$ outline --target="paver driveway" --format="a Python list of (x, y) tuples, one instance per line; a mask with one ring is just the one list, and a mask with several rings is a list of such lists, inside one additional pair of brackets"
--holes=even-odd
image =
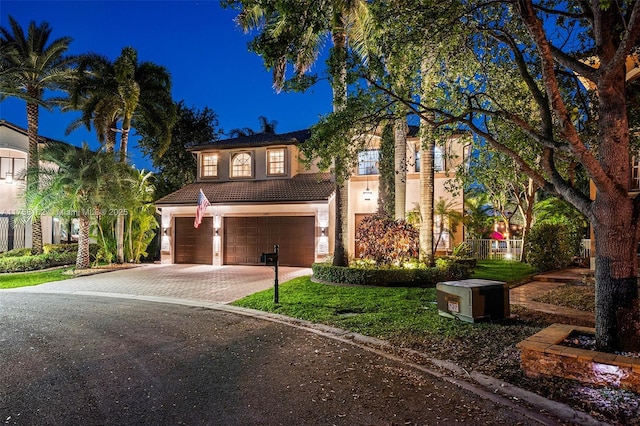
[[(217, 267), (206, 265), (162, 265), (155, 264), (86, 276), (29, 287), (21, 287), (19, 291), (47, 292), (91, 292), (144, 296), (165, 297), (221, 303), (229, 303), (250, 294), (273, 287), (275, 275), (272, 267), (262, 266), (225, 266)], [(311, 275), (311, 268), (279, 267), (279, 283), (301, 276)]]

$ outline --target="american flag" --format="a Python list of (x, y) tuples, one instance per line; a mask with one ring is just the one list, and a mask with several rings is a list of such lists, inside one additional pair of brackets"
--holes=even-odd
[(209, 201), (201, 189), (200, 190), (198, 198), (198, 202), (196, 216), (194, 222), (194, 228), (198, 228), (201, 223), (202, 219), (203, 218), (207, 208), (211, 205)]

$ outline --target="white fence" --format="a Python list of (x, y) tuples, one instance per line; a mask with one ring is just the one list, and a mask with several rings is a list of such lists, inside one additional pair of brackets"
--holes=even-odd
[(471, 248), (473, 257), (480, 260), (488, 259), (507, 260), (520, 260), (522, 252), (523, 240), (519, 239), (498, 240), (490, 239), (469, 239), (465, 241)]
[(581, 244), (580, 256), (584, 258), (590, 258), (591, 256), (591, 240), (589, 239), (582, 239)]
[[(465, 241), (471, 248), (473, 257), (480, 260), (486, 259), (511, 260), (520, 260), (522, 252), (523, 240), (519, 239), (500, 240), (486, 239), (469, 239)], [(580, 256), (584, 258), (591, 257), (591, 239), (583, 239), (581, 242), (581, 249)]]

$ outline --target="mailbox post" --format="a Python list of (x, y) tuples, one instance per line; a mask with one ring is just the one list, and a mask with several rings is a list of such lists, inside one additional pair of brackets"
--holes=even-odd
[(274, 303), (277, 304), (279, 303), (279, 291), (278, 284), (279, 286), (278, 272), (278, 268), (279, 244), (274, 244), (274, 253), (262, 253), (260, 259), (265, 265), (270, 266), (274, 266), (275, 275), (274, 284)]

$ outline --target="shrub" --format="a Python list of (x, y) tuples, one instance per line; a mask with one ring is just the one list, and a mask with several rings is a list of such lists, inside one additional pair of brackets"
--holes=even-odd
[(433, 287), (440, 281), (465, 279), (470, 276), (470, 270), (464, 265), (452, 260), (441, 264), (433, 268), (422, 267), (418, 268), (376, 268), (340, 267), (325, 263), (317, 263), (312, 265), (313, 277), (318, 280), (326, 282), (357, 285), (390, 286), (419, 287)]
[(44, 253), (39, 255), (33, 255), (18, 257), (8, 257), (0, 258), (0, 273), (11, 272), (21, 272), (45, 269), (51, 267), (73, 264), (76, 259), (76, 253), (61, 253), (53, 251), (55, 252)]
[(43, 251), (45, 254), (52, 253), (77, 253), (78, 247), (78, 243), (72, 243), (68, 244), (66, 243), (64, 244), (45, 244), (43, 247)]
[(13, 249), (6, 252), (0, 253), (0, 258), (9, 257), (18, 257), (27, 256), (32, 254), (31, 248), (15, 248), (17, 249)]
[(563, 224), (556, 224), (545, 223), (535, 225), (530, 232), (527, 244), (527, 259), (529, 264), (540, 271), (547, 271), (564, 268), (570, 265), (580, 243), (580, 235), (573, 228)]
[(378, 215), (374, 215), (363, 219), (356, 231), (355, 240), (361, 254), (361, 258), (374, 260), (377, 265), (399, 265), (412, 259), (417, 257), (419, 252), (419, 233), (414, 227), (403, 220), (394, 220), (387, 216)]

